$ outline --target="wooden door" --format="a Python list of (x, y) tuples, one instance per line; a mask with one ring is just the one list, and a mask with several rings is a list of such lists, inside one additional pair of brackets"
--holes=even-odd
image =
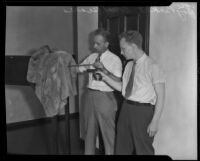
[(148, 7), (99, 7), (99, 22), (98, 26), (103, 28), (107, 30), (111, 33), (111, 40), (109, 48), (112, 52), (116, 54), (124, 61), (123, 55), (122, 57), (120, 53), (119, 41), (118, 36), (121, 32), (129, 30), (136, 30), (140, 32), (142, 34), (143, 38), (143, 46), (142, 44), (143, 49), (147, 54), (148, 56), (149, 52), (149, 28), (150, 12), (150, 8)]

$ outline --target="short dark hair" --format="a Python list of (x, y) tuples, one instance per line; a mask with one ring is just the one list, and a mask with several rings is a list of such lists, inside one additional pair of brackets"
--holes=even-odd
[(100, 29), (96, 29), (94, 32), (95, 37), (96, 35), (100, 35), (104, 37), (105, 41), (110, 42), (110, 32), (102, 28), (98, 28)]
[(125, 39), (128, 43), (132, 43), (136, 44), (138, 48), (142, 49), (142, 45), (143, 39), (141, 34), (137, 31), (133, 30), (129, 30), (129, 31), (124, 32), (119, 35), (119, 40), (123, 39), (121, 38), (125, 38)]

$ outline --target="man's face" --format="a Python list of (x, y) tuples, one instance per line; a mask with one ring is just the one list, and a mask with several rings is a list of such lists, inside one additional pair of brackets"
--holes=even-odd
[(127, 59), (133, 59), (134, 58), (134, 54), (133, 45), (132, 45), (127, 42), (126, 42), (125, 38), (122, 38), (120, 41), (121, 54)]
[(105, 52), (107, 50), (109, 42), (108, 44), (107, 40), (106, 42), (103, 36), (101, 35), (96, 35), (94, 38), (94, 50), (95, 48), (96, 52), (101, 53)]

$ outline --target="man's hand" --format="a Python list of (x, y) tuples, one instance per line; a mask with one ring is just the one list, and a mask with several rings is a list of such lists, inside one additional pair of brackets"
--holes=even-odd
[(93, 65), (94, 67), (101, 70), (105, 69), (104, 65), (100, 62), (95, 62)]
[(151, 122), (148, 127), (147, 130), (147, 132), (151, 138), (152, 137), (155, 136), (156, 132), (157, 134), (158, 128), (158, 122), (154, 121), (151, 121)]
[(152, 120), (147, 129), (147, 133), (148, 132), (150, 137), (155, 135), (157, 133), (158, 129), (158, 125), (162, 111), (164, 106), (165, 90), (165, 83), (156, 83), (154, 86), (156, 93), (157, 97), (157, 101), (156, 102), (154, 114)]
[(95, 62), (93, 65), (94, 67), (100, 71), (101, 71), (105, 74), (107, 75), (111, 73), (104, 67), (104, 65), (100, 62)]
[(108, 75), (103, 72), (99, 70), (100, 71), (95, 72), (101, 74), (102, 78), (102, 82), (103, 81), (113, 88), (114, 89), (120, 91), (122, 90), (122, 83), (121, 78), (119, 78), (115, 76), (110, 74)]

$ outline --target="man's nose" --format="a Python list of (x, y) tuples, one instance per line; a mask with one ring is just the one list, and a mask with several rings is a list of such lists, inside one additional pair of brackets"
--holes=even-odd
[(96, 46), (98, 45), (94, 44), (94, 48), (98, 47)]

